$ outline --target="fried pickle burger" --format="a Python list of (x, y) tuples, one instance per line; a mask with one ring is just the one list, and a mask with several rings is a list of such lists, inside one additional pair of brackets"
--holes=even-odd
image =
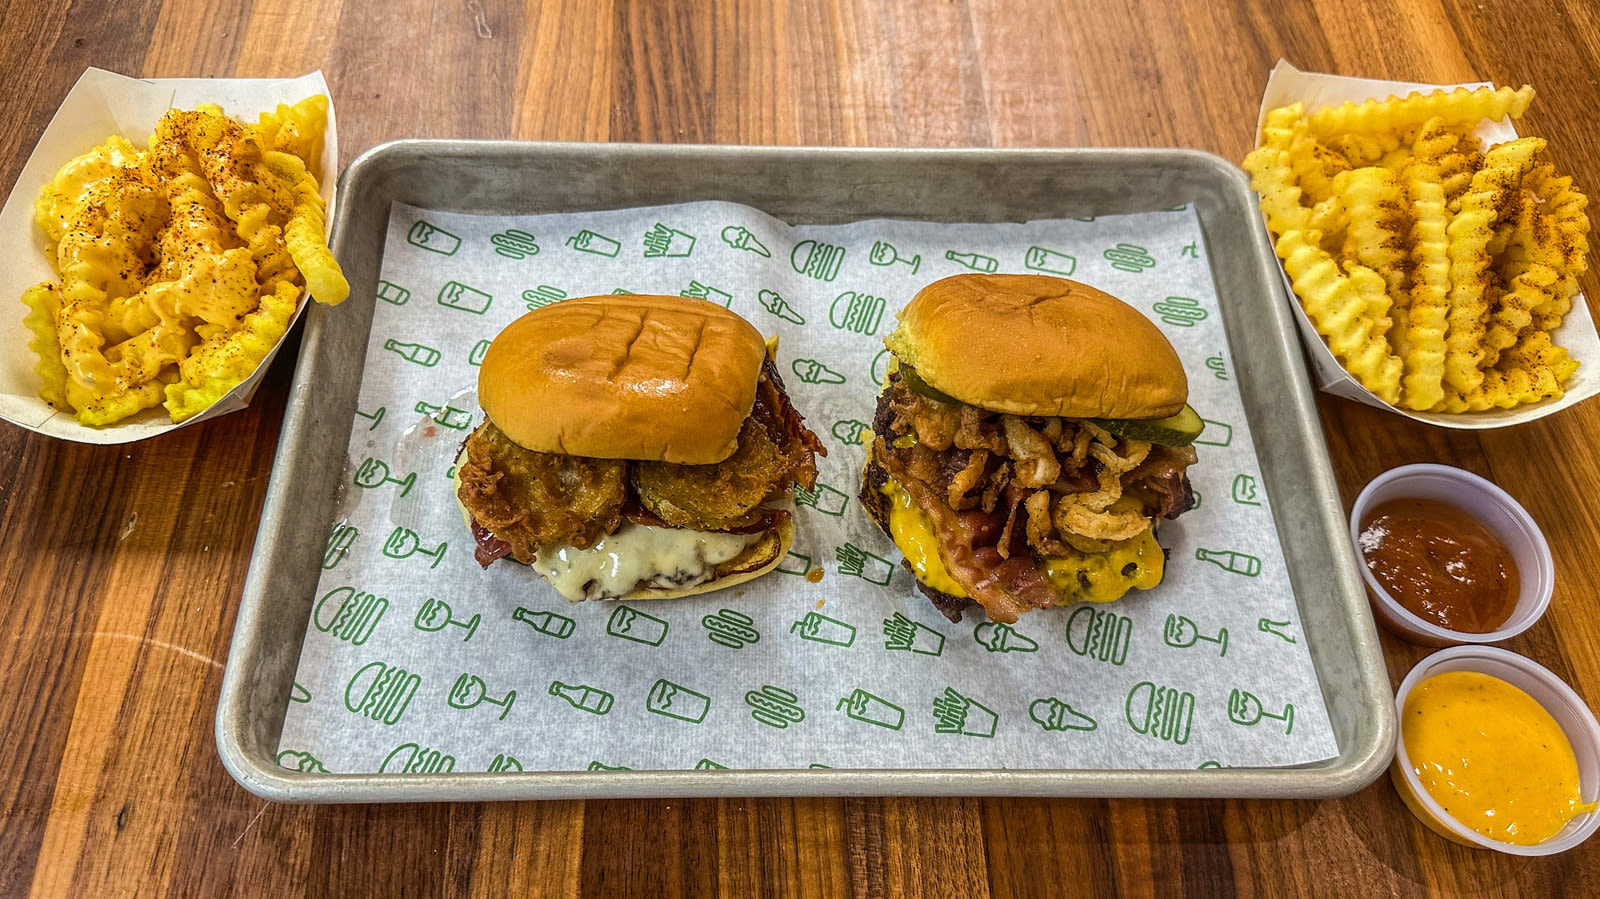
[(456, 470), (457, 496), (477, 545), (476, 558), (485, 567), (504, 556), (528, 565), (570, 601), (682, 597), (731, 586), (765, 574), (784, 558), (793, 540), (793, 485), (812, 486), (816, 475), (814, 453), (826, 451), (790, 403), (766, 342), (751, 324), (718, 304), (679, 297), (615, 295), (566, 300), (525, 314), (494, 338), (481, 363), (477, 392), (487, 420), (466, 439)]
[(920, 590), (953, 622), (975, 602), (995, 621), (1011, 623), (1026, 611), (1079, 601), (1109, 601), (1161, 582), (1166, 555), (1153, 535), (1157, 520), (1175, 518), (1194, 504), (1186, 469), (1197, 460), (1191, 445), (1203, 426), (1187, 403), (1188, 383), (1178, 356), (1158, 328), (1135, 309), (1092, 287), (1068, 280), (1037, 275), (959, 275), (927, 285), (900, 313), (898, 327), (885, 341), (895, 360), (878, 401), (860, 498), (867, 512), (901, 550)]

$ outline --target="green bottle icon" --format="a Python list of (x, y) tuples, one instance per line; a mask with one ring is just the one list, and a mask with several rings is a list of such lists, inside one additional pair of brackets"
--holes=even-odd
[(469, 642), (480, 623), (481, 615), (475, 614), (465, 622), (453, 619), (453, 610), (448, 602), (430, 597), (421, 606), (414, 620), (414, 629), (425, 632), (438, 632), (449, 626), (461, 628), (465, 631), (461, 642)]
[(706, 695), (674, 683), (663, 678), (656, 681), (647, 696), (646, 709), (655, 714), (688, 722), (698, 724), (704, 721), (709, 709), (710, 698)]
[(1213, 372), (1214, 376), (1219, 380), (1225, 381), (1229, 380), (1226, 370), (1226, 362), (1222, 355), (1220, 354), (1209, 357), (1205, 360), (1206, 367)]
[(845, 711), (850, 718), (893, 730), (901, 730), (904, 720), (904, 709), (863, 689), (856, 689), (849, 695), (839, 700), (836, 709)]
[(886, 305), (885, 298), (847, 290), (839, 294), (830, 306), (829, 322), (836, 329), (869, 336), (875, 335), (882, 320)]
[(912, 620), (897, 611), (891, 617), (882, 621), (886, 651), (906, 651), (918, 654), (937, 656), (941, 655), (945, 639), (943, 634), (918, 622)]
[(560, 697), (573, 707), (600, 716), (607, 715), (614, 705), (614, 698), (611, 693), (592, 687), (581, 685), (568, 685), (558, 681), (553, 681), (548, 689), (549, 695)]
[(740, 649), (747, 645), (759, 642), (760, 636), (751, 618), (738, 612), (726, 608), (715, 614), (708, 614), (702, 618), (702, 624), (708, 632), (708, 637), (712, 642), (734, 649)]
[(354, 414), (355, 416), (369, 421), (368, 428), (369, 432), (375, 430), (382, 421), (386, 413), (386, 407), (380, 405), (376, 410), (370, 413), (357, 409)]
[(480, 315), (486, 312), (493, 299), (490, 294), (453, 280), (446, 283), (441, 289), (437, 298), (438, 305)]
[(1051, 697), (1035, 699), (1029, 706), (1029, 717), (1046, 731), (1064, 731), (1068, 730), (1090, 732), (1098, 729), (1098, 723), (1093, 717), (1075, 710), (1067, 702)]
[(721, 240), (733, 249), (748, 251), (767, 258), (771, 256), (769, 251), (751, 231), (739, 225), (729, 225), (721, 230)]
[(537, 612), (519, 606), (513, 613), (513, 620), (521, 621), (540, 633), (564, 640), (571, 636), (575, 628), (575, 621), (571, 618), (549, 611)]
[(1195, 646), (1201, 640), (1218, 644), (1220, 648), (1219, 657), (1225, 657), (1228, 646), (1228, 632), (1226, 628), (1219, 629), (1217, 636), (1213, 637), (1201, 634), (1195, 622), (1186, 616), (1169, 614), (1166, 618), (1163, 630), (1163, 638), (1166, 645), (1176, 648), (1189, 648)]
[(322, 564), (325, 570), (333, 570), (346, 557), (350, 548), (359, 534), (359, 530), (351, 525), (341, 522), (336, 525), (330, 535)]
[(382, 661), (374, 661), (360, 668), (348, 683), (345, 693), (345, 706), (349, 711), (390, 727), (401, 720), (420, 683), (420, 677), (398, 666), (390, 666)]
[(606, 765), (598, 761), (591, 761), (586, 770), (593, 771), (627, 771), (632, 769), (626, 766), (614, 766)]
[(508, 754), (497, 754), (486, 769), (487, 773), (501, 773), (511, 771), (520, 772), (524, 770), (523, 765), (514, 757)]
[(1195, 555), (1198, 560), (1209, 562), (1227, 571), (1247, 577), (1255, 577), (1260, 574), (1261, 564), (1259, 558), (1240, 552), (1228, 550), (1213, 550), (1198, 548)]
[(315, 628), (353, 646), (364, 646), (390, 604), (388, 600), (370, 593), (356, 591), (354, 587), (346, 586), (331, 590), (322, 597), (314, 609), (312, 618)]
[(418, 552), (434, 559), (428, 568), (433, 569), (441, 562), (448, 547), (447, 542), (442, 541), (431, 550), (422, 548), (419, 537), (415, 532), (403, 527), (396, 527), (384, 544), (382, 551), (384, 556), (399, 560), (407, 559)]
[(795, 374), (802, 382), (810, 384), (842, 384), (847, 381), (844, 375), (831, 369), (825, 364), (820, 361), (811, 359), (798, 358), (792, 361), (792, 369)]
[(620, 253), (621, 243), (611, 238), (588, 229), (584, 229), (571, 236), (565, 241), (566, 245), (577, 251), (597, 255), (614, 258)]
[(732, 294), (714, 287), (702, 283), (697, 280), (692, 280), (688, 287), (679, 292), (681, 297), (694, 298), (706, 300), (731, 308)]
[(1236, 475), (1232, 483), (1232, 498), (1234, 502), (1243, 505), (1260, 506), (1256, 480), (1253, 476), (1243, 473)]
[(456, 253), (461, 243), (460, 238), (453, 234), (419, 219), (410, 228), (407, 235), (407, 242), (413, 246), (448, 257)]
[(1190, 693), (1145, 681), (1137, 684), (1130, 691), (1125, 703), (1125, 714), (1128, 725), (1136, 732), (1179, 745), (1188, 743), (1193, 718), (1194, 696)]
[(888, 585), (894, 572), (894, 566), (885, 559), (865, 551), (848, 542), (835, 549), (840, 574), (858, 577), (878, 585)]
[(1114, 247), (1106, 249), (1101, 255), (1110, 262), (1113, 268), (1130, 273), (1138, 274), (1155, 266), (1156, 262), (1145, 247), (1129, 243), (1119, 243)]
[(276, 755), (276, 762), (280, 767), (306, 774), (325, 774), (330, 773), (323, 763), (308, 752), (303, 752), (292, 750), (283, 750)]
[(806, 321), (805, 317), (796, 310), (779, 294), (775, 291), (763, 289), (758, 292), (758, 302), (768, 312), (784, 320), (797, 325), (804, 325)]
[(708, 758), (701, 758), (694, 767), (694, 770), (727, 770), (727, 766), (714, 761)]
[(911, 274), (916, 274), (920, 268), (921, 258), (920, 253), (911, 259), (900, 257), (897, 248), (892, 244), (882, 241), (875, 241), (869, 255), (869, 263), (876, 266), (890, 266), (900, 263), (909, 266)]
[(820, 242), (808, 239), (801, 241), (794, 246), (791, 253), (791, 267), (798, 273), (820, 281), (831, 282), (836, 279), (846, 253), (845, 247)]
[(430, 418), (436, 423), (455, 430), (468, 430), (472, 423), (472, 417), (470, 413), (447, 404), (441, 405), (431, 404), (424, 401), (418, 401), (414, 408), (416, 412)]
[(1203, 432), (1194, 442), (1199, 445), (1224, 447), (1231, 444), (1232, 426), (1226, 423), (1202, 419), (1203, 425)]
[(413, 741), (396, 746), (380, 765), (380, 773), (428, 774), (435, 773), (448, 773), (454, 770), (455, 758), (438, 750), (424, 747)]
[(1033, 271), (1065, 277), (1071, 276), (1075, 272), (1076, 258), (1065, 253), (1038, 246), (1031, 246), (1024, 254), (1024, 267)]
[(644, 236), (644, 258), (679, 257), (687, 257), (692, 254), (696, 238), (688, 233), (671, 228), (659, 222)]
[(811, 558), (806, 555), (794, 552), (791, 549), (777, 567), (776, 571), (790, 575), (805, 576), (811, 571)]
[(468, 361), (470, 366), (481, 366), (482, 361), (492, 341), (485, 339), (477, 342), (470, 353)]
[(862, 445), (871, 433), (871, 427), (868, 423), (857, 420), (846, 419), (835, 422), (830, 430), (834, 437), (846, 446), (857, 446)]
[(490, 239), (496, 254), (514, 260), (521, 260), (538, 254), (540, 249), (533, 234), (515, 229), (493, 235)]
[(549, 285), (539, 285), (534, 288), (522, 291), (521, 298), (529, 311), (548, 306), (565, 299), (569, 296), (565, 290)]
[(1258, 621), (1258, 631), (1271, 634), (1291, 644), (1297, 643), (1296, 637), (1278, 628), (1287, 628), (1291, 626), (1291, 622), (1286, 620), (1281, 622), (1261, 617)]
[(803, 639), (814, 642), (847, 647), (853, 644), (856, 634), (855, 627), (817, 612), (809, 612), (801, 619), (792, 623), (790, 633), (797, 634)]
[(1260, 700), (1250, 692), (1236, 688), (1231, 691), (1228, 703), (1228, 711), (1229, 719), (1232, 723), (1244, 726), (1255, 726), (1265, 717), (1285, 722), (1285, 735), (1291, 734), (1294, 721), (1294, 706), (1286, 702), (1281, 712), (1275, 714), (1266, 712)]
[(798, 483), (794, 486), (796, 506), (815, 508), (820, 513), (835, 517), (842, 516), (848, 504), (848, 495), (829, 485), (817, 481), (813, 488), (806, 488)]
[(487, 686), (481, 678), (475, 675), (464, 673), (454, 682), (446, 700), (450, 707), (463, 710), (472, 709), (485, 702), (502, 707), (497, 720), (504, 720), (511, 710), (517, 695), (515, 690), (511, 690), (498, 700), (487, 696)]
[(804, 720), (805, 716), (803, 709), (799, 706), (797, 697), (792, 693), (770, 685), (764, 685), (759, 691), (753, 690), (746, 693), (744, 697), (745, 702), (752, 708), (751, 716), (758, 722), (777, 729), (785, 729)]
[(379, 280), (376, 295), (377, 299), (399, 306), (409, 301), (410, 292), (405, 288), (385, 280)]
[(439, 350), (419, 343), (411, 343), (390, 339), (385, 341), (384, 349), (395, 353), (410, 362), (425, 367), (434, 367), (440, 360), (441, 354)]
[(996, 713), (975, 700), (960, 693), (950, 687), (946, 687), (943, 693), (932, 700), (935, 719), (935, 732), (939, 734), (955, 734), (993, 739), (997, 725)]
[(668, 622), (664, 620), (627, 606), (618, 605), (608, 620), (607, 633), (612, 636), (652, 646), (659, 646), (665, 638), (668, 628)]
[(1017, 631), (1012, 625), (990, 621), (985, 621), (976, 626), (973, 633), (974, 639), (977, 643), (991, 653), (1009, 653), (1013, 652), (1028, 653), (1035, 652), (1039, 648), (1037, 642)]
[(999, 264), (997, 259), (976, 252), (962, 253), (955, 250), (950, 250), (945, 253), (945, 258), (975, 272), (992, 274), (998, 270)]
[(399, 497), (405, 497), (416, 481), (416, 473), (408, 473), (404, 478), (396, 479), (390, 476), (390, 470), (385, 462), (368, 456), (358, 467), (354, 476), (354, 482), (357, 486), (367, 489), (375, 489), (387, 483), (400, 485)]
[(1199, 301), (1192, 298), (1176, 296), (1170, 296), (1152, 306), (1153, 310), (1165, 323), (1177, 327), (1191, 327), (1208, 317), (1208, 312), (1200, 307)]
[(1132, 633), (1132, 619), (1109, 610), (1099, 609), (1092, 605), (1080, 605), (1067, 619), (1067, 641), (1069, 647), (1075, 654), (1119, 667), (1125, 663)]

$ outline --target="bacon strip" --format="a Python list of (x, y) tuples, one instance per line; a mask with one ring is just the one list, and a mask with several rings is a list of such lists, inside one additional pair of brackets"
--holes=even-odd
[(511, 544), (496, 537), (474, 518), (469, 522), (476, 545), (474, 556), (482, 568), (488, 568), (490, 564), (502, 557), (510, 554), (512, 550)]

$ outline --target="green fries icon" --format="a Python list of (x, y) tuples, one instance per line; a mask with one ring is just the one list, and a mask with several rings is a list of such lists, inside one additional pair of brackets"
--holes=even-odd
[(805, 715), (794, 694), (771, 685), (764, 685), (759, 691), (751, 690), (744, 695), (744, 700), (752, 709), (751, 717), (760, 723), (778, 729), (785, 729), (804, 720)]
[(809, 507), (829, 516), (838, 517), (842, 516), (848, 504), (849, 499), (848, 495), (829, 485), (817, 481), (813, 488), (807, 488), (798, 483), (794, 485), (795, 501), (796, 506)]
[(886, 651), (908, 651), (913, 653), (934, 656), (941, 655), (945, 640), (944, 635), (918, 622), (912, 620), (897, 611), (891, 617), (882, 621)]
[(680, 296), (707, 300), (731, 308), (732, 295), (715, 287), (703, 284), (697, 280), (690, 282), (689, 286), (680, 292)]
[(935, 717), (935, 732), (941, 734), (955, 734), (978, 737), (993, 738), (997, 725), (997, 714), (977, 701), (958, 692), (950, 687), (946, 687), (943, 693), (933, 700), (933, 709)]
[(760, 635), (753, 625), (753, 619), (741, 613), (726, 608), (717, 613), (705, 615), (702, 619), (702, 624), (708, 632), (708, 637), (712, 642), (734, 649), (740, 649), (747, 645), (759, 642)]
[(878, 585), (886, 585), (890, 583), (894, 570), (893, 565), (887, 560), (861, 549), (853, 544), (847, 542), (836, 549), (836, 556), (838, 561), (840, 574), (858, 577)]
[(687, 257), (692, 254), (696, 238), (690, 234), (668, 227), (662, 223), (658, 223), (644, 235), (645, 258), (675, 257)]
[(493, 235), (490, 240), (494, 247), (497, 254), (510, 259), (519, 260), (536, 255), (540, 250), (533, 235), (519, 230), (512, 229)]
[(387, 483), (400, 485), (399, 497), (405, 497), (416, 481), (416, 473), (408, 473), (402, 480), (390, 477), (390, 470), (386, 463), (373, 457), (367, 457), (358, 467), (354, 477), (354, 482), (357, 486), (367, 489), (375, 489)]
[(447, 542), (442, 541), (432, 550), (421, 548), (419, 536), (413, 531), (403, 527), (396, 527), (384, 544), (382, 551), (384, 556), (399, 560), (406, 559), (419, 552), (433, 558), (430, 569), (436, 568), (441, 561), (448, 547)]

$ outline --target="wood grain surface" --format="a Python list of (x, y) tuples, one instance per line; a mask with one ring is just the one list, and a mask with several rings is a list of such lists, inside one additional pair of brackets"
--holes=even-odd
[[(0, 895), (648, 895), (1414, 895), (1600, 895), (1600, 840), (1555, 859), (1515, 859), (1453, 845), (1425, 830), (1402, 806), (1386, 778), (1346, 800), (1317, 802), (818, 799), (588, 802), (321, 808), (270, 805), (239, 788), (220, 767), (211, 732), (224, 660), (269, 473), (295, 350), (287, 349), (248, 411), (127, 448), (73, 446), (0, 425), (0, 733)], [(284, 76), (322, 68), (337, 101), (345, 161), (379, 141), (408, 136), (892, 146), (1188, 146), (1239, 159), (1249, 146), (1261, 87), (1280, 55), (1306, 69), (1428, 82), (1490, 80), (1539, 88), (1524, 128), (1549, 139), (1552, 157), (1588, 191), (1600, 190), (1600, 8), (1588, 0), (1423, 0), (1345, 4), (1334, 0), (816, 0), (810, 3), (457, 0), (83, 0), (73, 3), (0, 3), (0, 184), (9, 186), (60, 100), (87, 65), (143, 76)], [(1600, 569), (1600, 402), (1510, 430), (1478, 434), (1432, 429), (1338, 399), (1322, 398), (1323, 427), (1347, 503), (1367, 479), (1398, 463), (1453, 463), (1492, 478), (1521, 500), (1549, 534), (1559, 572), (1555, 601), (1543, 622), (1506, 645), (1547, 665), (1600, 707), (1600, 631), (1592, 573)], [(1428, 651), (1385, 637), (1395, 680)]]

